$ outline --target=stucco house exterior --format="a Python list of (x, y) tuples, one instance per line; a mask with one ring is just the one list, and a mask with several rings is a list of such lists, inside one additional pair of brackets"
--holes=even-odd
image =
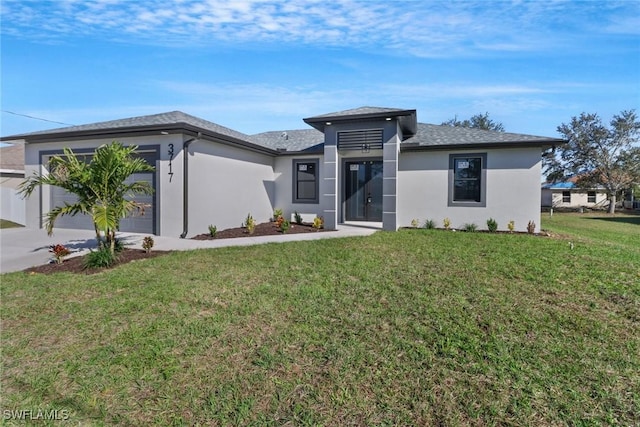
[(0, 218), (24, 225), (25, 223), (25, 201), (18, 193), (18, 186), (25, 178), (24, 163), (25, 151), (24, 144), (19, 143), (0, 147)]
[(590, 208), (602, 208), (608, 206), (608, 196), (605, 188), (582, 188), (577, 186), (574, 179), (562, 182), (543, 183), (541, 190), (541, 203), (542, 207), (562, 208), (579, 208), (583, 207)]
[[(121, 230), (172, 236), (188, 237), (205, 232), (211, 223), (221, 229), (239, 226), (249, 213), (259, 222), (267, 222), (277, 207), (288, 216), (298, 211), (306, 221), (322, 215), (326, 228), (333, 229), (340, 223), (362, 222), (374, 224), (388, 231), (411, 225), (412, 219), (433, 219), (440, 227), (444, 218), (448, 218), (455, 229), (472, 222), (484, 229), (488, 218), (494, 218), (503, 230), (512, 219), (518, 230), (526, 230), (528, 221), (534, 221), (538, 230), (540, 222), (540, 198), (541, 154), (544, 149), (565, 142), (554, 138), (418, 123), (416, 110), (372, 107), (360, 108), (305, 118), (306, 129), (273, 131), (248, 135), (178, 111), (4, 137), (1, 140), (23, 140), (26, 144), (25, 173), (47, 173), (48, 158), (68, 147), (79, 153), (91, 154), (98, 146), (116, 140), (126, 145), (137, 145), (139, 154), (156, 167), (155, 173), (139, 174), (131, 179), (148, 180), (156, 191), (146, 201), (150, 207), (144, 216), (123, 220)], [(42, 217), (52, 207), (64, 202), (67, 195), (54, 188), (40, 188), (27, 201), (26, 227), (42, 227)], [(57, 227), (90, 228), (86, 218), (62, 217)]]

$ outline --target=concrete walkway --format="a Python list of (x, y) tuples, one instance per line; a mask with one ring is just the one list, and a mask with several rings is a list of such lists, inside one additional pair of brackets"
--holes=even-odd
[[(51, 259), (50, 246), (56, 244), (63, 244), (72, 251), (75, 256), (82, 254), (97, 246), (94, 232), (90, 230), (55, 229), (53, 236), (47, 236), (46, 231), (41, 229), (11, 228), (0, 230), (0, 273), (20, 271), (33, 266), (47, 264)], [(340, 225), (336, 231), (268, 236), (210, 240), (195, 240), (161, 236), (154, 236), (154, 250), (188, 250), (214, 248), (233, 246), (243, 246), (270, 243), (281, 243), (293, 241), (300, 241), (370, 235), (380, 230), (376, 228)], [(142, 241), (147, 234), (125, 233), (118, 233), (118, 237), (130, 248), (141, 249)]]

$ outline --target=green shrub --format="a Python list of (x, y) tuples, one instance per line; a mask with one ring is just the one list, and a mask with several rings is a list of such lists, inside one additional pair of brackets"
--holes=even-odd
[(474, 223), (466, 223), (465, 225), (464, 223), (463, 229), (467, 232), (475, 232), (477, 229), (477, 225)]
[(303, 219), (301, 215), (296, 211), (294, 213), (294, 219), (296, 224), (301, 225), (303, 223)]
[(487, 226), (489, 231), (492, 232), (496, 232), (498, 228), (498, 225), (497, 221), (492, 218), (489, 218), (487, 221)]
[(250, 212), (245, 220), (245, 221), (244, 225), (249, 233), (249, 234), (253, 234), (255, 230), (256, 224), (254, 219), (251, 215)]
[(313, 228), (315, 228), (317, 232), (318, 231), (324, 226), (324, 221), (323, 217), (319, 216), (316, 216), (313, 221)]
[(507, 227), (508, 227), (509, 232), (513, 232), (515, 228), (515, 222), (514, 220), (510, 220)]
[(208, 227), (209, 233), (212, 238), (215, 238), (217, 233), (217, 226), (213, 225), (209, 225)]
[(117, 256), (111, 253), (108, 247), (102, 247), (94, 251), (95, 250), (91, 250), (89, 254), (85, 256), (84, 263), (84, 268), (103, 268), (108, 267), (114, 264), (117, 260)]
[(424, 226), (427, 229), (434, 229), (436, 228), (436, 224), (435, 220), (431, 219), (427, 220), (426, 219)]
[(280, 227), (281, 232), (284, 234), (290, 229), (290, 222), (287, 220), (285, 220), (281, 222)]
[(443, 225), (446, 230), (449, 230), (450, 228), (451, 222), (449, 218), (447, 216), (443, 221)]
[(273, 216), (273, 221), (277, 221), (278, 218), (283, 216), (283, 210), (281, 209), (274, 209)]
[(419, 220), (414, 218), (414, 219), (411, 220), (411, 227), (414, 228), (418, 228), (419, 224)]

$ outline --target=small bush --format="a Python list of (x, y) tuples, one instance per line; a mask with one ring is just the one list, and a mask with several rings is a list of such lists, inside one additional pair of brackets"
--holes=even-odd
[(114, 247), (114, 251), (117, 253), (121, 253), (125, 248), (125, 244), (123, 240), (121, 239), (116, 238), (115, 240)]
[(283, 216), (283, 210), (281, 209), (274, 209), (273, 216), (273, 220), (274, 222), (278, 220), (278, 218)]
[(303, 219), (301, 215), (296, 210), (294, 213), (294, 219), (296, 224), (301, 225), (303, 223)]
[(444, 218), (443, 223), (444, 228), (447, 230), (449, 230), (451, 225), (451, 222), (449, 218), (447, 217), (448, 218)]
[(514, 220), (510, 220), (507, 226), (509, 231), (509, 232), (513, 232), (515, 229), (515, 222)]
[(72, 252), (62, 244), (57, 244), (55, 245), (51, 245), (49, 250), (53, 255), (56, 263), (58, 264), (62, 264), (64, 260), (64, 257), (70, 254)]
[(280, 225), (280, 229), (283, 234), (287, 234), (286, 233), (290, 228), (290, 223), (288, 220), (284, 220)]
[(142, 243), (142, 248), (144, 249), (146, 253), (150, 253), (154, 245), (154, 241), (153, 237), (149, 236), (145, 236)]
[(419, 220), (414, 218), (414, 219), (411, 220), (411, 227), (414, 228), (418, 228), (419, 226)]
[(436, 224), (435, 220), (429, 219), (430, 220), (426, 220), (424, 226), (427, 229), (434, 229), (436, 228)]
[(464, 223), (463, 229), (467, 232), (475, 232), (477, 229), (477, 225), (474, 223), (466, 223), (465, 225)]
[(498, 228), (498, 224), (497, 221), (492, 218), (489, 218), (487, 221), (487, 225), (489, 232), (496, 232)]
[(213, 225), (209, 225), (208, 227), (209, 233), (212, 238), (215, 238), (217, 233), (217, 226)]
[(527, 227), (527, 231), (529, 234), (533, 234), (535, 233), (535, 229), (536, 225), (534, 221), (529, 221)]
[(324, 221), (323, 217), (319, 216), (316, 216), (313, 221), (313, 225), (312, 225), (318, 232), (324, 225)]
[(256, 224), (254, 219), (251, 215), (250, 212), (245, 220), (244, 226), (247, 230), (249, 234), (253, 234), (255, 230)]
[(113, 255), (107, 247), (102, 247), (94, 251), (93, 249), (85, 258), (84, 263), (84, 268), (105, 268), (110, 266), (114, 264), (117, 260), (117, 256)]

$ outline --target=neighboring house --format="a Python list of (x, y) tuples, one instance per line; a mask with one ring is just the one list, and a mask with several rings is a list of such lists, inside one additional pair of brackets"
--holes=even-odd
[(25, 224), (25, 201), (18, 193), (18, 186), (24, 179), (25, 174), (24, 167), (25, 150), (23, 143), (9, 145), (0, 148), (0, 218), (12, 221), (19, 224)]
[(565, 182), (546, 183), (542, 185), (541, 193), (541, 201), (542, 207), (565, 208), (578, 208), (582, 207), (595, 208), (608, 206), (608, 197), (605, 188), (593, 188), (587, 189), (576, 186), (576, 179), (573, 178)]
[[(413, 219), (434, 219), (440, 227), (445, 217), (450, 218), (452, 227), (459, 228), (469, 222), (486, 229), (486, 220), (493, 217), (504, 230), (513, 219), (517, 230), (524, 231), (532, 219), (539, 231), (541, 156), (543, 149), (565, 142), (554, 138), (417, 123), (416, 110), (364, 107), (304, 119), (311, 129), (276, 131), (248, 135), (178, 111), (4, 137), (2, 141), (20, 139), (26, 142), (26, 173), (47, 173), (48, 158), (68, 146), (78, 153), (91, 153), (99, 146), (114, 140), (139, 146), (139, 154), (156, 167), (155, 173), (138, 174), (134, 179), (148, 180), (156, 192), (145, 200), (150, 206), (145, 215), (122, 221), (121, 230), (184, 237), (206, 232), (210, 224), (222, 229), (239, 226), (250, 212), (258, 223), (268, 221), (275, 208), (283, 209), (287, 217), (297, 211), (307, 220), (322, 215), (326, 228), (333, 229), (340, 223), (365, 222), (390, 230), (409, 225)], [(64, 202), (68, 195), (55, 188), (43, 188), (27, 200), (27, 227), (42, 227), (42, 216), (52, 207)], [(89, 220), (78, 217), (61, 217), (57, 227), (90, 228)]]

